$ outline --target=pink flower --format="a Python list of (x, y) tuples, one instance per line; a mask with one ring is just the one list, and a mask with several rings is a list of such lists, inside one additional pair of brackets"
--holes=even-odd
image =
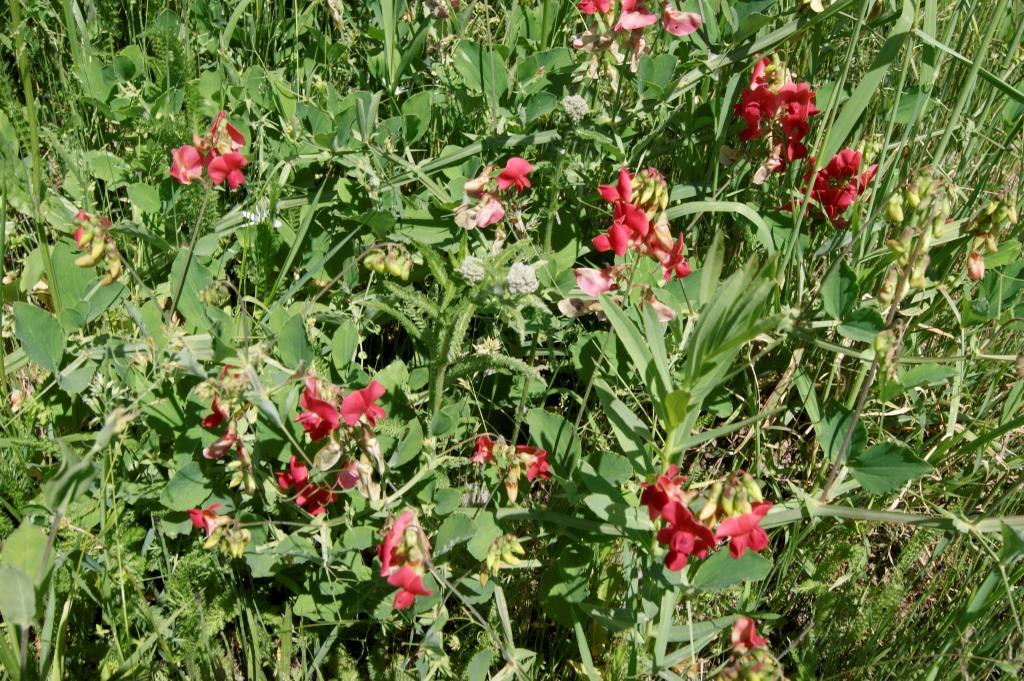
[(505, 212), (501, 202), (496, 198), (489, 194), (484, 194), (480, 202), (477, 207), (476, 220), (475, 220), (477, 227), (483, 228), (495, 224), (504, 218)]
[(596, 251), (601, 252), (614, 251), (616, 255), (620, 257), (624, 256), (630, 246), (632, 232), (628, 226), (622, 221), (616, 221), (610, 226), (607, 234), (602, 234), (597, 236), (592, 239), (592, 243)]
[[(214, 146), (225, 151), (236, 151), (242, 148), (245, 144), (245, 139), (241, 132), (234, 126), (230, 123), (225, 121), (226, 117), (226, 111), (220, 111), (215, 118), (211, 125), (209, 133), (209, 138), (214, 141)], [(224, 133), (226, 133), (226, 137), (220, 134), (220, 125), (224, 121)]]
[(214, 395), (211, 406), (211, 413), (202, 420), (201, 425), (206, 428), (211, 429), (215, 428), (222, 424), (227, 419), (228, 415), (226, 411), (219, 405), (218, 396)]
[(659, 301), (652, 295), (645, 299), (654, 311), (659, 322), (666, 323), (675, 319), (676, 315), (674, 311), (667, 305)]
[(406, 529), (415, 522), (415, 513), (410, 509), (405, 509), (385, 533), (381, 543), (378, 547), (378, 557), (381, 563), (380, 576), (388, 576), (394, 563), (400, 562), (401, 558), (400, 548), (405, 538)]
[(305, 411), (298, 415), (295, 420), (301, 424), (312, 441), (316, 441), (325, 437), (338, 428), (340, 421), (338, 409), (333, 403), (321, 399), (318, 394), (317, 385), (311, 372), (307, 376), (305, 389), (299, 400), (299, 404)]
[(499, 175), (497, 179), (497, 184), (503, 191), (515, 186), (520, 194), (526, 188), (531, 187), (531, 183), (526, 176), (534, 169), (529, 162), (522, 158), (517, 156), (512, 156), (507, 162), (505, 167)]
[(752, 512), (741, 515), (727, 518), (720, 522), (714, 536), (720, 540), (729, 539), (729, 549), (732, 557), (737, 560), (748, 549), (757, 552), (764, 550), (768, 545), (768, 537), (765, 531), (759, 524), (761, 519), (765, 516), (772, 506), (771, 502), (759, 502), (752, 505)]
[(592, 268), (575, 268), (575, 274), (577, 285), (585, 294), (592, 296), (597, 296), (617, 288), (616, 276), (621, 268), (617, 266), (613, 266), (599, 270)]
[(375, 426), (378, 418), (386, 417), (386, 412), (376, 404), (376, 400), (385, 394), (385, 388), (375, 380), (371, 380), (370, 384), (365, 388), (354, 391), (347, 396), (343, 398), (341, 405), (341, 414), (345, 421), (350, 427), (354, 426), (364, 417), (370, 426)]
[(750, 649), (762, 646), (767, 643), (767, 639), (757, 634), (755, 621), (748, 616), (739, 616), (734, 623), (731, 633), (731, 640), (735, 651), (742, 653)]
[(527, 445), (516, 445), (515, 452), (527, 466), (526, 474), (528, 481), (532, 482), (538, 477), (549, 480), (551, 476), (548, 459), (548, 452), (544, 449)]
[(495, 461), (493, 451), (496, 441), (485, 435), (481, 435), (476, 438), (474, 452), (471, 458), (471, 462), (479, 464), (483, 464), (490, 463)]
[(172, 150), (172, 165), (168, 174), (180, 183), (186, 185), (190, 184), (193, 180), (201, 178), (203, 169), (204, 161), (203, 157), (193, 145), (184, 145)]
[(217, 156), (210, 161), (207, 167), (207, 171), (213, 184), (220, 185), (226, 180), (228, 185), (231, 189), (236, 189), (244, 183), (245, 179), (242, 169), (246, 167), (248, 163), (247, 159), (240, 153), (233, 151)]
[(633, 31), (641, 29), (658, 22), (658, 17), (646, 9), (643, 4), (643, 0), (622, 0), (621, 7), (621, 13), (614, 27), (615, 31), (624, 30)]
[(398, 569), (387, 577), (388, 584), (400, 589), (395, 593), (393, 603), (394, 609), (405, 609), (411, 606), (417, 596), (429, 596), (433, 592), (424, 587), (421, 574), (417, 573), (413, 567), (403, 566)]
[(188, 512), (190, 518), (195, 528), (204, 530), (207, 537), (209, 537), (217, 527), (219, 518), (216, 512), (222, 505), (218, 503), (214, 503), (205, 509), (197, 508), (190, 509)]
[(972, 281), (978, 281), (984, 278), (985, 274), (985, 266), (984, 257), (981, 252), (976, 251), (972, 251), (967, 258), (967, 266), (968, 278)]
[(345, 490), (349, 490), (355, 487), (360, 483), (361, 479), (359, 468), (359, 462), (355, 459), (350, 459), (337, 474), (337, 484)]
[(632, 193), (632, 181), (633, 175), (624, 167), (619, 170), (618, 180), (616, 185), (599, 185), (598, 190), (602, 197), (607, 203), (626, 204), (631, 201)]
[(608, 13), (611, 7), (611, 0), (580, 0), (578, 7), (585, 15), (592, 15), (599, 12), (602, 13)]
[(702, 23), (701, 15), (691, 12), (679, 11), (666, 2), (664, 8), (662, 22), (664, 29), (673, 35), (680, 37), (689, 35), (697, 31)]
[(203, 457), (209, 460), (214, 460), (222, 458), (231, 448), (236, 445), (237, 439), (237, 435), (234, 431), (229, 429), (222, 437), (207, 447), (202, 450)]

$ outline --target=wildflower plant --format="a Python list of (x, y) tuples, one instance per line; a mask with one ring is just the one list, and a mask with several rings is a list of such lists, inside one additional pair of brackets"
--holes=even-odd
[(1020, 9), (1009, 2), (734, 2), (581, 0), (570, 3), (314, 3), (297, 13), (283, 3), (68, 3), (66, 9), (11, 0), (0, 36), (9, 67), (0, 78), (0, 424), (0, 665), (6, 678), (600, 679), (985, 678), (1021, 676), (1019, 597), (1024, 539), (1019, 472), (1024, 403), (1022, 338)]

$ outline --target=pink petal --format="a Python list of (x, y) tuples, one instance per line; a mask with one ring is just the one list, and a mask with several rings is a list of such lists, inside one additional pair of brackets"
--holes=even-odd
[(678, 10), (667, 4), (665, 4), (662, 22), (664, 29), (673, 35), (680, 37), (692, 34), (698, 30), (702, 23), (701, 15), (691, 12), (686, 12)]

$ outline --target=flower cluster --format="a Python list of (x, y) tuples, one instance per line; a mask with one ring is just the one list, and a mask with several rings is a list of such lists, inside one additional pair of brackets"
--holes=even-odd
[(484, 566), (479, 575), (480, 584), (485, 587), (491, 576), (496, 576), (503, 566), (513, 567), (520, 563), (519, 556), (525, 555), (525, 550), (517, 538), (511, 535), (501, 535), (490, 544), (484, 562)]
[[(760, 490), (752, 477), (743, 472), (736, 473), (725, 482), (717, 482), (704, 494), (684, 487), (687, 478), (679, 474), (677, 467), (672, 466), (653, 482), (643, 484), (640, 502), (647, 507), (651, 520), (661, 519), (666, 523), (657, 533), (657, 541), (668, 549), (664, 561), (669, 570), (682, 570), (692, 555), (703, 559), (722, 542), (728, 540), (730, 555), (737, 559), (748, 549), (757, 552), (764, 550), (768, 544), (768, 536), (759, 523), (771, 507), (771, 503), (763, 501)], [(696, 517), (689, 505), (699, 498), (704, 501)]]
[(386, 274), (407, 282), (412, 271), (413, 259), (407, 248), (401, 244), (390, 243), (385, 246), (372, 248), (363, 258), (362, 263), (364, 267), (382, 275)]
[(344, 394), (339, 388), (320, 384), (311, 372), (307, 376), (304, 389), (299, 398), (299, 405), (303, 411), (294, 419), (301, 425), (312, 442), (326, 441), (316, 456), (316, 467), (321, 470), (331, 469), (340, 461), (348, 443), (353, 442), (360, 452), (359, 457), (347, 457), (338, 471), (333, 486), (309, 482), (309, 469), (295, 457), (291, 457), (288, 468), (277, 475), (278, 483), (282, 490), (295, 493), (295, 503), (314, 516), (326, 512), (326, 506), (338, 498), (334, 488), (350, 489), (357, 487), (375, 503), (379, 494), (379, 487), (373, 482), (371, 458), (382, 472), (384, 467), (381, 449), (372, 429), (387, 413), (376, 403), (385, 393), (384, 387), (374, 379), (367, 387)]
[(464, 184), (465, 200), (455, 211), (455, 222), (464, 229), (483, 228), (499, 223), (505, 216), (505, 208), (498, 197), (499, 191), (507, 191), (514, 187), (520, 193), (532, 186), (528, 176), (533, 170), (533, 166), (526, 160), (517, 156), (512, 156), (496, 178), (491, 179), (495, 169), (492, 165), (487, 165), (478, 176)]
[[(650, 51), (650, 45), (644, 37), (645, 29), (659, 22), (659, 16), (647, 8), (645, 0), (619, 0), (617, 13), (611, 0), (580, 0), (577, 6), (582, 13), (590, 17), (587, 29), (574, 37), (573, 46), (577, 49), (590, 52), (609, 52), (617, 64), (622, 64), (628, 53), (631, 71), (637, 71), (639, 56)], [(702, 21), (700, 14), (678, 10), (669, 2), (664, 2), (660, 19), (662, 28), (673, 36), (682, 37), (692, 34), (700, 28)], [(591, 76), (597, 78), (599, 65), (596, 54), (591, 66)], [(614, 71), (609, 70), (614, 87)]]
[(416, 514), (410, 509), (406, 509), (385, 528), (381, 542), (378, 546), (377, 551), (381, 566), (379, 575), (387, 579), (388, 584), (399, 589), (394, 596), (393, 604), (396, 609), (405, 609), (412, 605), (417, 596), (430, 596), (432, 591), (424, 587), (422, 577), (425, 570), (424, 565), (430, 561), (430, 544), (417, 521)]
[(230, 487), (241, 486), (249, 495), (255, 492), (256, 484), (251, 461), (243, 441), (242, 432), (245, 422), (242, 417), (247, 403), (243, 395), (249, 387), (249, 380), (246, 372), (225, 365), (217, 378), (205, 382), (196, 390), (201, 398), (210, 400), (210, 412), (201, 420), (201, 425), (208, 430), (217, 430), (227, 422), (227, 426), (217, 440), (202, 450), (203, 458), (210, 460), (219, 460), (234, 449), (236, 459), (227, 465), (233, 473), (233, 477), (229, 484)]
[(191, 145), (186, 144), (172, 150), (172, 164), (169, 171), (170, 176), (182, 184), (188, 185), (194, 180), (201, 180), (205, 170), (211, 182), (216, 186), (226, 182), (231, 189), (236, 189), (245, 182), (243, 171), (249, 162), (239, 150), (245, 145), (245, 139), (239, 130), (226, 120), (226, 113), (222, 110), (215, 118), (206, 137), (193, 136), (193, 141)]
[(746, 121), (746, 128), (740, 134), (740, 139), (746, 141), (765, 139), (769, 150), (768, 158), (754, 175), (755, 184), (762, 184), (772, 172), (783, 172), (789, 163), (807, 157), (807, 150), (802, 141), (809, 132), (809, 118), (820, 112), (814, 103), (815, 95), (807, 82), (795, 83), (791, 73), (777, 57), (766, 57), (756, 64), (750, 84), (741, 94), (741, 101), (735, 106), (735, 114)]
[[(810, 190), (810, 197), (824, 213), (832, 224), (841, 228), (847, 226), (848, 222), (841, 216), (865, 190), (877, 171), (877, 164), (873, 164), (861, 173), (862, 152), (847, 148), (839, 152), (825, 167), (818, 171)], [(805, 176), (805, 181), (810, 181), (810, 170)]]
[(509, 446), (501, 436), (496, 440), (486, 435), (479, 435), (476, 440), (471, 462), (478, 464), (494, 463), (503, 474), (505, 487), (510, 501), (514, 503), (517, 498), (520, 478), (524, 473), (531, 484), (537, 478), (550, 479), (551, 475), (548, 460), (548, 452), (542, 448), (525, 445)]
[(684, 240), (682, 236), (674, 240), (670, 231), (666, 209), (669, 196), (668, 186), (661, 174), (652, 167), (632, 174), (625, 168), (621, 168), (616, 185), (599, 185), (599, 192), (605, 201), (613, 205), (613, 221), (606, 233), (597, 236), (591, 241), (598, 252), (612, 251), (621, 258), (631, 248), (637, 253), (654, 259), (661, 265), (665, 280), (687, 277), (691, 272), (688, 259), (683, 256)]
[(80, 209), (72, 220), (74, 228), (73, 237), (77, 247), (81, 250), (85, 250), (91, 243), (91, 247), (87, 252), (75, 259), (74, 264), (79, 267), (93, 267), (102, 259), (106, 262), (107, 271), (101, 279), (101, 284), (107, 286), (119, 278), (122, 267), (121, 258), (114, 241), (108, 232), (112, 226), (110, 218), (92, 215)]
[(221, 504), (215, 503), (205, 508), (192, 508), (188, 512), (191, 521), (195, 528), (203, 530), (207, 538), (203, 548), (210, 549), (217, 546), (225, 553), (235, 558), (240, 558), (251, 538), (249, 530), (243, 528), (237, 520), (227, 516), (220, 515), (216, 512), (221, 508)]

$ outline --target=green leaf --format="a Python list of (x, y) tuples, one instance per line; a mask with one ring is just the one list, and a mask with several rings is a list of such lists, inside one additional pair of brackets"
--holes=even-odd
[(1001, 523), (1003, 544), (1000, 556), (1000, 560), (1004, 566), (1008, 567), (1024, 557), (1024, 530), (1013, 527), (1005, 523)]
[(858, 298), (859, 292), (855, 274), (844, 259), (838, 267), (834, 269), (822, 284), (821, 294), (824, 311), (833, 319), (840, 320), (852, 309)]
[[(31, 578), (36, 587), (41, 585), (48, 570), (48, 565), (44, 569), (43, 562), (48, 542), (47, 534), (40, 528), (25, 520), (6, 540), (0, 553), (0, 565), (16, 568), (20, 570)], [(53, 556), (52, 551), (48, 562), (52, 563)]]
[(902, 373), (899, 378), (899, 382), (903, 387), (908, 388), (916, 387), (922, 385), (936, 385), (944, 383), (958, 373), (957, 368), (936, 364), (920, 364)]
[[(830, 461), (835, 461), (839, 454), (839, 450), (852, 421), (852, 415), (851, 411), (834, 402), (826, 405), (824, 419), (815, 424), (815, 430), (822, 448)], [(847, 459), (859, 453), (866, 446), (867, 436), (862, 423), (858, 420), (847, 451)]]
[(27, 356), (37, 364), (55, 374), (58, 373), (65, 346), (65, 336), (56, 318), (44, 310), (28, 303), (17, 302), (13, 304), (15, 320), (15, 334), (22, 344), (23, 349)]
[(739, 559), (733, 559), (728, 550), (719, 550), (701, 564), (694, 578), (693, 587), (698, 590), (707, 591), (720, 591), (745, 581), (758, 581), (764, 579), (771, 572), (772, 562), (768, 559), (750, 550), (745, 551)]
[(884, 321), (878, 311), (873, 309), (861, 309), (850, 314), (837, 329), (840, 335), (851, 340), (862, 342), (872, 342), (879, 333), (885, 329)]
[(493, 653), (489, 650), (484, 649), (475, 653), (471, 659), (466, 672), (468, 681), (486, 681), (492, 663)]
[(433, 93), (429, 91), (423, 91), (412, 95), (402, 103), (401, 108), (403, 119), (403, 133), (406, 144), (412, 144), (421, 138), (428, 131), (431, 118), (431, 110)]
[(864, 489), (875, 494), (883, 494), (900, 488), (905, 483), (931, 471), (932, 466), (914, 455), (909, 449), (890, 443), (880, 443), (855, 456), (849, 457), (848, 464), (854, 476)]
[(42, 490), (45, 498), (51, 510), (64, 512), (71, 503), (87, 490), (97, 475), (97, 466), (93, 461), (85, 459), (81, 460), (69, 453), (64, 455), (61, 465), (56, 476), (44, 484)]
[(548, 451), (552, 458), (552, 465), (556, 473), (565, 478), (569, 478), (578, 465), (582, 451), (581, 444), (572, 424), (560, 415), (549, 412), (541, 408), (534, 408), (527, 413), (526, 421), (530, 428), (531, 443)]
[(468, 540), (476, 534), (477, 530), (476, 523), (469, 517), (463, 513), (454, 513), (447, 518), (438, 530), (433, 540), (434, 555), (435, 559), (451, 551), (455, 546)]
[(339, 325), (332, 338), (331, 355), (334, 366), (338, 371), (343, 373), (348, 370), (358, 348), (359, 334), (356, 326), (351, 320), (345, 320)]
[(128, 172), (128, 165), (114, 154), (101, 150), (94, 150), (83, 153), (85, 160), (94, 176), (110, 185), (120, 185)]
[(504, 533), (496, 521), (493, 511), (479, 510), (474, 510), (473, 519), (476, 525), (476, 533), (468, 540), (467, 549), (474, 558), (479, 561), (485, 560), (492, 542)]
[(32, 626), (36, 622), (37, 602), (37, 596), (32, 580), (21, 570), (14, 566), (0, 566), (0, 612), (5, 622), (24, 627)]
[(464, 40), (460, 44), (454, 55), (454, 66), (468, 89), (476, 93), (484, 94), (499, 99), (506, 91), (508, 87), (508, 71), (500, 55), (490, 48), (476, 42)]
[(150, 185), (143, 183), (134, 183), (129, 185), (126, 189), (128, 197), (141, 213), (158, 213), (161, 209), (161, 202), (158, 190)]
[(308, 341), (305, 324), (302, 315), (293, 315), (278, 328), (278, 339), (277, 346), (282, 362), (287, 366), (293, 368), (308, 366), (314, 357)]
[(198, 462), (189, 462), (179, 469), (165, 487), (161, 496), (161, 502), (169, 509), (173, 511), (184, 511), (201, 505), (210, 496), (209, 482), (203, 474)]

